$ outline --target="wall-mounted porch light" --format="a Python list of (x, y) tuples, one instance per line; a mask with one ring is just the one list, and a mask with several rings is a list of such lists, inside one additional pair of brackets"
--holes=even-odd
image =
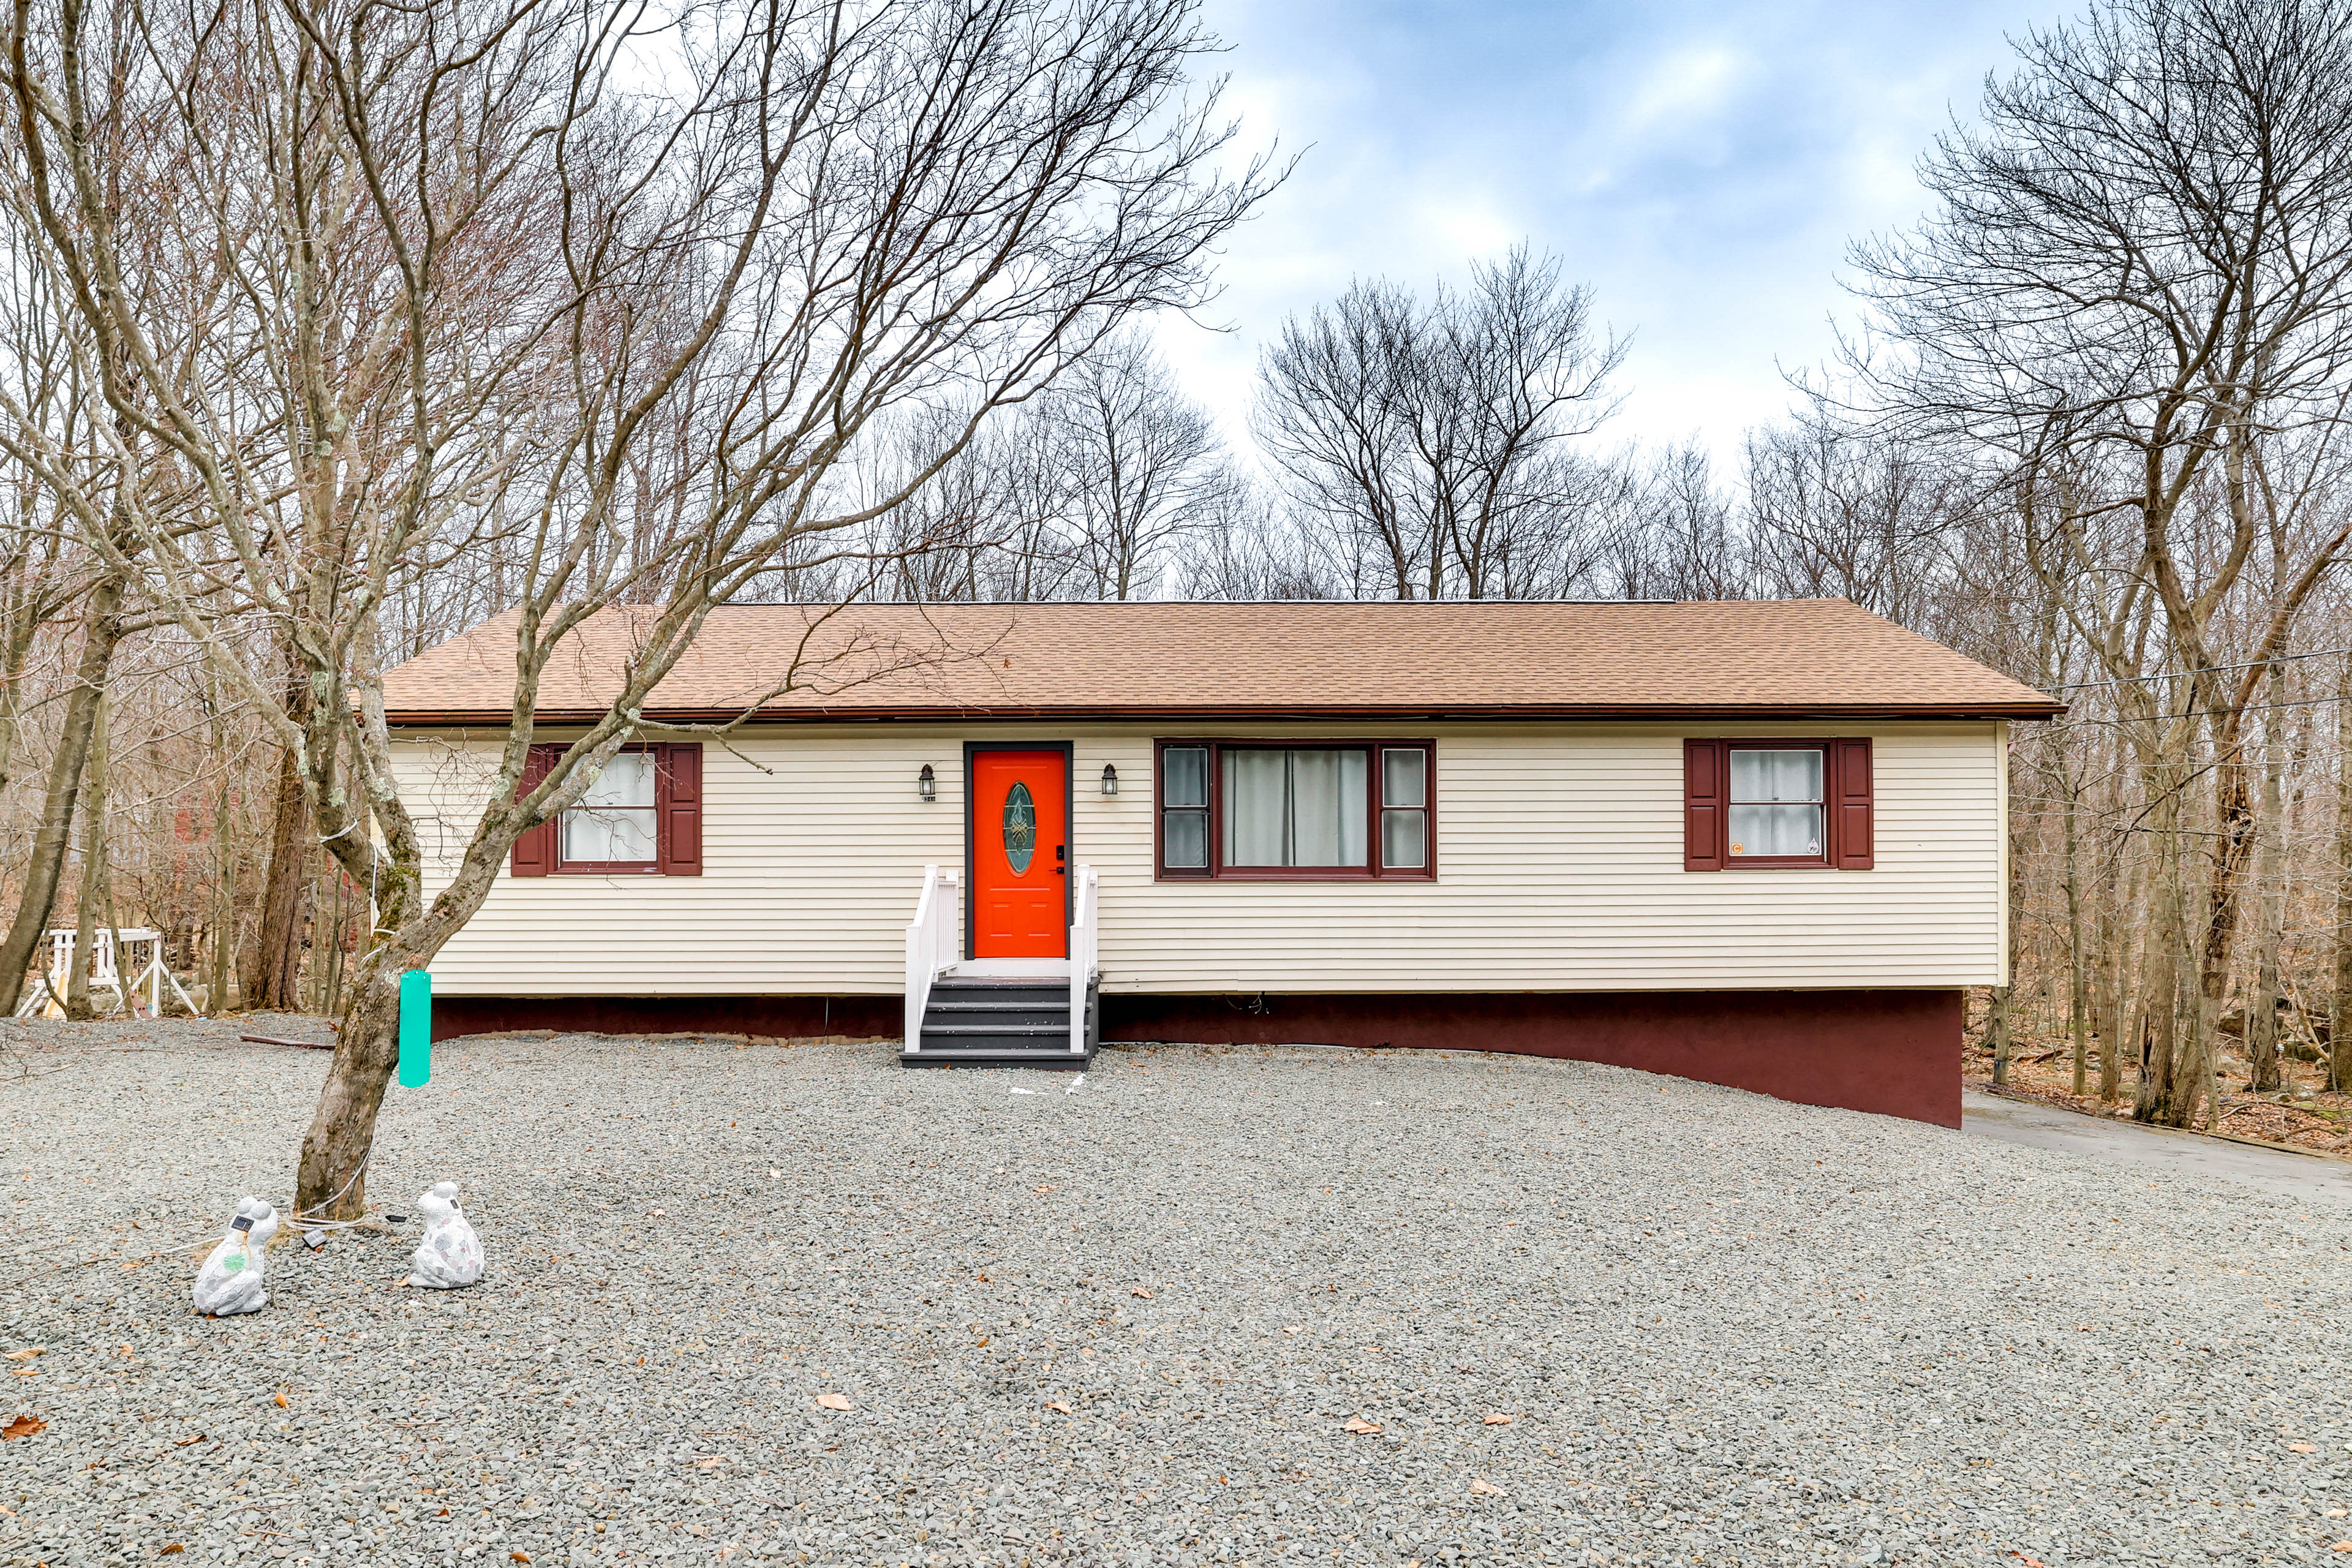
[(1118, 780), (1115, 766), (1107, 763), (1102, 771), (1100, 784), (1100, 793), (1105, 796), (1116, 796), (1118, 793)]
[(937, 783), (935, 772), (931, 764), (924, 763), (920, 769), (918, 779), (919, 798), (927, 803), (935, 802), (937, 795)]

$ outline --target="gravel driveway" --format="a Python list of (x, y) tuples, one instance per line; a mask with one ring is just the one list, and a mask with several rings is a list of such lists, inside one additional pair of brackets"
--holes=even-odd
[(47, 1427), (0, 1447), (1, 1563), (2313, 1563), (2350, 1538), (2346, 1291), (2352, 1215), (2237, 1188), (1606, 1068), (1507, 1057), (1293, 1049), (1111, 1048), (1087, 1075), (900, 1069), (887, 1047), (476, 1039), (442, 1047), (431, 1088), (392, 1091), (370, 1187), (379, 1208), (456, 1178), (490, 1253), (483, 1286), (450, 1295), (401, 1288), (407, 1241), (392, 1235), (272, 1252), (267, 1311), (223, 1322), (191, 1316), (192, 1254), (247, 1189), (283, 1202), (324, 1056), (236, 1044), (234, 1025), (43, 1026), (0, 1082), (0, 1339), (47, 1353), (10, 1363), (3, 1399)]

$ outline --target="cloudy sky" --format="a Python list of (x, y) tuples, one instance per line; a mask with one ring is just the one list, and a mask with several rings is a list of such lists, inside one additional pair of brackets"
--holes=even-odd
[(1271, 134), (1305, 155), (1292, 181), (1231, 244), (1220, 268), (1226, 290), (1212, 316), (1229, 334), (1165, 325), (1162, 343), (1191, 392), (1218, 409), (1240, 441), (1260, 342), (1288, 315), (1335, 295), (1356, 275), (1383, 275), (1423, 288), (1524, 238), (1563, 258), (1568, 275), (1593, 285), (1603, 319), (1635, 336), (1616, 434), (1653, 441), (1698, 435), (1721, 457), (1736, 452), (1739, 433), (1788, 406), (1781, 369), (1818, 363), (1831, 348), (1830, 318), (1853, 315), (1837, 281), (1848, 237), (1908, 222), (1922, 208), (1912, 165), (1954, 110), (1970, 111), (1986, 71), (2007, 59), (2006, 34), (2063, 14), (2063, 5), (1966, 0), (1895, 5), (1811, 0), (1543, 4), (1515, 0), (1206, 0), (1206, 20), (1231, 46), (1229, 100), (1254, 143)]

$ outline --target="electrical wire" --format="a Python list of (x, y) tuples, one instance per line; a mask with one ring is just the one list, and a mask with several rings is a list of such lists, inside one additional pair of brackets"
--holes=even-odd
[(2227, 672), (2262, 667), (2266, 665), (2338, 656), (2352, 652), (2351, 647), (2294, 654), (2282, 654), (2267, 659), (2182, 671), (2168, 671), (2156, 674), (2054, 685), (2040, 689), (2048, 691), (2079, 690), (2186, 678), (2199, 675)]

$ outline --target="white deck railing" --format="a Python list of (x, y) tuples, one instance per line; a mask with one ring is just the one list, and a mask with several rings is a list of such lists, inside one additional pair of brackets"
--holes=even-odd
[(914, 921), (905, 929), (906, 949), (905, 1016), (903, 1044), (905, 1051), (915, 1052), (920, 1049), (921, 1027), (931, 984), (940, 969), (954, 962), (960, 953), (959, 931), (960, 900), (955, 897), (959, 870), (927, 864)]
[(1088, 993), (1097, 961), (1098, 939), (1097, 921), (1098, 885), (1096, 872), (1088, 864), (1075, 867), (1075, 917), (1069, 939), (1071, 1051), (1083, 1057), (1087, 1046)]

